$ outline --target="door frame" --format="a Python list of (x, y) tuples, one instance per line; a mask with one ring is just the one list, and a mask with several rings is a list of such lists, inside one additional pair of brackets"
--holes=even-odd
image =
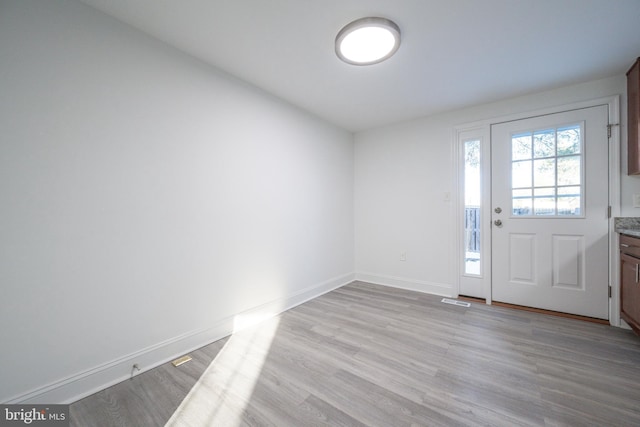
[[(456, 201), (454, 214), (455, 224), (455, 240), (453, 258), (453, 297), (459, 297), (460, 283), (464, 266), (462, 261), (464, 217), (464, 200), (462, 188), (463, 183), (464, 161), (461, 146), (464, 140), (468, 140), (470, 135), (475, 135), (484, 142), (482, 149), (481, 167), (482, 185), (484, 189), (491, 188), (491, 166), (490, 157), (491, 135), (491, 125), (597, 106), (607, 105), (609, 114), (609, 124), (613, 124), (608, 144), (609, 207), (611, 205), (611, 216), (609, 220), (609, 256), (608, 263), (611, 294), (609, 301), (609, 323), (614, 326), (620, 326), (620, 302), (619, 268), (618, 237), (614, 230), (614, 217), (620, 216), (620, 127), (620, 95), (610, 96), (519, 113), (500, 116), (489, 119), (454, 126), (453, 133), (452, 154), (454, 175), (453, 180)], [(483, 236), (482, 247), (482, 260), (484, 270), (483, 287), (487, 305), (491, 303), (491, 238), (490, 215), (484, 212), (490, 212), (491, 198), (490, 191), (482, 190), (482, 225), (481, 232)]]

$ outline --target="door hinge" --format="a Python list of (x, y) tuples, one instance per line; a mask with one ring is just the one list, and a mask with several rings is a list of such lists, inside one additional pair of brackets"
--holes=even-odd
[(612, 127), (617, 126), (619, 126), (619, 124), (617, 123), (613, 124), (608, 124), (607, 127), (607, 137), (610, 139), (612, 135)]
[(607, 218), (609, 218), (610, 219), (612, 215), (612, 208), (613, 207), (609, 206), (607, 208)]
[(612, 296), (612, 288), (609, 284), (608, 289), (608, 297), (611, 298)]

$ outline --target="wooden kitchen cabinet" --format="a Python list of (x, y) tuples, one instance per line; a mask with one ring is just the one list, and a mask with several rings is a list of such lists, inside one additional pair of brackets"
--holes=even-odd
[(640, 335), (640, 238), (633, 237), (620, 234), (621, 285), (621, 290), (620, 294), (621, 302), (621, 316), (623, 320), (629, 324), (636, 333)]
[(640, 174), (640, 59), (639, 57), (627, 73), (627, 95), (628, 117), (627, 126), (628, 132), (628, 175), (636, 175)]

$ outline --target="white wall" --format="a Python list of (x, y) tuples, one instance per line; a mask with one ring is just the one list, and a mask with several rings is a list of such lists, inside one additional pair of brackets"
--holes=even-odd
[[(640, 177), (626, 177), (626, 79), (623, 75), (615, 77), (433, 116), (356, 134), (355, 186), (356, 244), (356, 270), (358, 278), (378, 283), (448, 295), (453, 295), (455, 250), (454, 236), (456, 228), (454, 214), (455, 196), (452, 146), (454, 126), (463, 124), (620, 94), (622, 125), (621, 216), (640, 216), (640, 209), (631, 207), (631, 194), (640, 191)], [(406, 251), (406, 261), (401, 261), (399, 255)]]
[(236, 315), (248, 311), (271, 313), (353, 280), (353, 136), (146, 36), (76, 1), (54, 0), (41, 1), (17, 0), (0, 2), (0, 306), (0, 401), (64, 402), (129, 376), (133, 362), (145, 369), (230, 332)]

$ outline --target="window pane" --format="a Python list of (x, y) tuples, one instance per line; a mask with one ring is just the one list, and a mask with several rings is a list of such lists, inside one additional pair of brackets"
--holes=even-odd
[(580, 156), (570, 156), (568, 157), (561, 157), (557, 159), (558, 163), (558, 185), (580, 185), (581, 181), (581, 173)]
[(533, 150), (535, 158), (547, 157), (551, 157), (555, 156), (555, 129), (548, 130), (536, 131), (533, 136), (533, 140), (534, 148)]
[(536, 198), (543, 197), (555, 197), (556, 191), (557, 190), (553, 187), (550, 187), (546, 188), (535, 188), (534, 191), (534, 195)]
[(539, 199), (535, 199), (534, 204), (535, 208), (534, 211), (534, 215), (538, 216), (551, 215), (556, 215), (555, 208), (555, 198), (541, 198)]
[(532, 189), (522, 189), (520, 190), (513, 190), (512, 195), (512, 211), (514, 216), (531, 215), (533, 203), (532, 202)]
[(550, 159), (543, 159), (534, 161), (534, 184), (536, 187), (547, 186), (553, 186), (556, 184), (555, 179), (555, 159), (554, 158)]
[(558, 215), (567, 216), (575, 216), (581, 214), (580, 209), (580, 197), (558, 197)]
[(535, 188), (534, 191), (534, 215), (555, 215), (556, 211), (555, 200), (555, 188)]
[(518, 161), (512, 163), (512, 188), (532, 187), (532, 175), (531, 166), (532, 162), (530, 160), (526, 161)]
[(465, 141), (465, 169), (464, 173), (465, 181), (464, 193), (465, 197), (465, 205), (479, 206), (480, 196), (480, 140)]
[(532, 148), (531, 133), (524, 134), (512, 135), (512, 160), (517, 160), (530, 159), (532, 156)]
[(577, 186), (571, 187), (562, 187), (558, 188), (558, 215), (568, 216), (573, 215), (580, 215), (581, 213), (580, 209), (581, 205), (581, 187)]
[(581, 193), (581, 187), (579, 186), (570, 186), (566, 187), (559, 187), (557, 191), (558, 195), (561, 196), (569, 196), (580, 197)]
[(580, 129), (580, 125), (575, 125), (569, 127), (559, 128), (557, 135), (557, 150), (559, 155), (577, 154), (581, 152)]

